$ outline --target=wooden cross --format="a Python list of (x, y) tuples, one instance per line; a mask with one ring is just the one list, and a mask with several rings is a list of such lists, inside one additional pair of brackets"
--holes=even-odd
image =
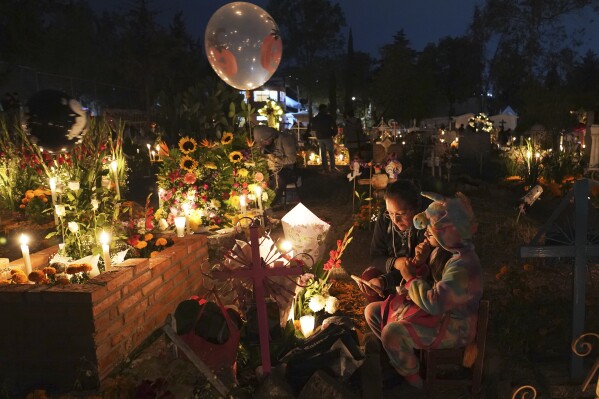
[[(574, 187), (562, 200), (545, 225), (541, 227), (531, 242), (532, 246), (522, 246), (520, 252), (521, 258), (530, 258), (534, 257), (543, 258), (575, 257), (573, 283), (573, 305), (572, 338), (578, 337), (584, 332), (585, 324), (586, 269), (589, 257), (599, 257), (599, 245), (589, 245), (587, 241), (589, 204), (589, 192), (590, 184), (588, 179), (581, 179), (576, 181)], [(575, 208), (575, 236), (574, 245), (550, 246), (542, 246), (538, 245), (540, 238), (553, 224), (571, 200), (574, 196)], [(572, 377), (578, 379), (583, 376), (583, 359), (573, 353), (571, 357), (570, 373)]]
[(271, 276), (279, 276), (300, 275), (304, 272), (301, 267), (267, 267), (260, 255), (259, 230), (260, 223), (258, 219), (254, 219), (250, 226), (250, 242), (252, 257), (250, 268), (240, 268), (228, 271), (215, 271), (211, 273), (214, 277), (223, 279), (235, 277), (248, 278), (253, 279), (253, 292), (257, 310), (262, 366), (264, 376), (270, 375), (271, 370), (271, 366), (269, 344), (269, 330), (265, 294), (264, 280)]

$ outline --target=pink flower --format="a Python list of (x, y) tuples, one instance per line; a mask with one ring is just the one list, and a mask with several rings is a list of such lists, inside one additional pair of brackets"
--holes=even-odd
[(191, 184), (195, 183), (196, 179), (196, 176), (192, 173), (189, 172), (185, 174), (184, 178), (184, 182), (187, 184)]
[(162, 190), (160, 194), (160, 196), (163, 201), (169, 201), (172, 197), (172, 191)]
[(234, 184), (233, 182), (233, 188), (235, 188), (239, 187), (239, 185), (236, 181)]
[(258, 182), (262, 182), (264, 179), (264, 175), (260, 172), (256, 172), (254, 176), (255, 181)]

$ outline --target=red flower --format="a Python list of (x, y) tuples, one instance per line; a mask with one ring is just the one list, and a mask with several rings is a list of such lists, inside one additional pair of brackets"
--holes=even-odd
[(134, 234), (133, 234), (128, 238), (127, 243), (132, 246), (134, 246), (138, 244), (140, 240), (139, 241), (140, 235), (136, 233)]
[(192, 173), (189, 172), (185, 174), (184, 178), (184, 182), (187, 184), (191, 184), (195, 183), (196, 179), (196, 176)]

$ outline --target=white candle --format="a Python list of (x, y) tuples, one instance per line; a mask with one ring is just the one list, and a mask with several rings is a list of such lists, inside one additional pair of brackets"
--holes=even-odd
[(148, 142), (147, 146), (149, 157), (150, 162), (152, 162), (152, 153), (151, 146)]
[(120, 190), (118, 176), (118, 164), (116, 160), (111, 162), (111, 168), (113, 171), (114, 175), (114, 179), (115, 183), (117, 200), (120, 200)]
[(179, 216), (174, 218), (175, 225), (176, 227), (177, 237), (184, 237), (185, 233), (186, 217), (182, 216)]
[(314, 329), (315, 319), (313, 315), (306, 315), (301, 317), (300, 318), (300, 328), (302, 333), (306, 338), (312, 335)]
[(31, 261), (28, 244), (29, 242), (29, 238), (26, 234), (21, 234), (19, 239), (21, 246), (22, 255), (25, 265), (25, 272), (28, 277), (31, 272), (32, 272), (32, 268)]
[(260, 186), (256, 185), (254, 190), (256, 194), (257, 201), (259, 210), (262, 211), (263, 211), (262, 202), (262, 189)]
[[(55, 206), (57, 201), (56, 194), (56, 178), (52, 176), (49, 180), (49, 186), (50, 184), (52, 203), (53, 207)], [(54, 219), (55, 225), (58, 225), (58, 216), (55, 210), (54, 213)]]
[(101, 244), (102, 248), (103, 258), (105, 265), (105, 271), (108, 271), (112, 269), (111, 264), (111, 262), (109, 250), (110, 236), (106, 231), (102, 231), (99, 237), (99, 240)]
[(241, 213), (242, 215), (246, 213), (247, 209), (247, 202), (246, 195), (244, 194), (240, 196), (240, 207)]
[(287, 240), (283, 240), (280, 247), (283, 252), (284, 255), (288, 255), (291, 259), (292, 258), (294, 254), (293, 255), (292, 245), (291, 241)]
[(186, 230), (187, 234), (191, 234), (190, 225), (188, 220), (189, 218), (190, 209), (190, 205), (188, 202), (184, 202), (182, 206), (184, 212), (185, 218), (185, 222)]

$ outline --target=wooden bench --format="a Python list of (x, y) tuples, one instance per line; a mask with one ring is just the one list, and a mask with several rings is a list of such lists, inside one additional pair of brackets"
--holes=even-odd
[[(477, 349), (477, 357), (471, 369), (467, 369), (462, 366), (464, 354), (464, 348), (460, 348), (425, 350), (420, 351), (421, 369), (425, 389), (429, 391), (444, 386), (465, 386), (469, 387), (473, 393), (479, 393), (481, 389), (484, 357), (486, 342), (487, 329), (489, 316), (489, 300), (481, 300), (479, 306), (476, 337), (475, 342)], [(443, 367), (448, 365), (461, 367), (460, 376), (446, 375), (440, 375), (439, 372), (444, 371)]]

